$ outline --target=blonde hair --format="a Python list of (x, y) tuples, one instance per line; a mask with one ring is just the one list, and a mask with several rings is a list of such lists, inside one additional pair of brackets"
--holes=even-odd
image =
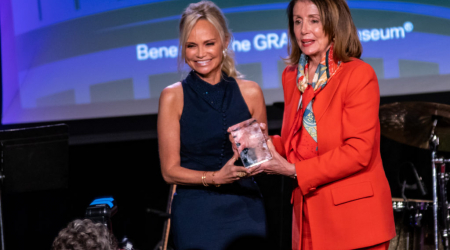
[(330, 41), (334, 40), (333, 58), (337, 61), (341, 61), (346, 62), (350, 61), (352, 57), (356, 58), (360, 58), (362, 51), (362, 46), (359, 39), (356, 27), (353, 22), (349, 8), (345, 0), (291, 0), (288, 6), (287, 11), (289, 26), (289, 37), (288, 56), (285, 60), (286, 63), (292, 65), (297, 64), (300, 58), (302, 52), (296, 40), (294, 29), (293, 10), (296, 3), (303, 1), (309, 1), (316, 5), (319, 11), (324, 33), (329, 37)]
[[(223, 46), (226, 46), (227, 42), (230, 42), (232, 38), (232, 34), (228, 28), (227, 21), (222, 12), (212, 1), (202, 1), (200, 2), (190, 4), (185, 10), (182, 15), (179, 26), (179, 31), (180, 35), (179, 40), (179, 67), (181, 68), (185, 60), (186, 42), (195, 24), (202, 19), (209, 21), (218, 31)], [(221, 70), (226, 73), (229, 77), (240, 78), (242, 75), (236, 70), (233, 51), (224, 47), (223, 50), (223, 54)]]

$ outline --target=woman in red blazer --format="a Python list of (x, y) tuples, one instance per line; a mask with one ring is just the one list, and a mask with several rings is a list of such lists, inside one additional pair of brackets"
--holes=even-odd
[(285, 106), (281, 136), (272, 136), (268, 143), (274, 156), (272, 160), (254, 169), (253, 174), (264, 171), (269, 174), (282, 174), (296, 179), (298, 186), (294, 189), (292, 197), (293, 207), (293, 249), (333, 249), (388, 249), (389, 242), (395, 235), (395, 229), (390, 189), (384, 172), (380, 155), (380, 127), (378, 118), (379, 102), (379, 87), (375, 73), (369, 65), (359, 59), (362, 49), (349, 9), (344, 0), (317, 0), (307, 1), (291, 0), (288, 9), (290, 44), (288, 62), (282, 77)]

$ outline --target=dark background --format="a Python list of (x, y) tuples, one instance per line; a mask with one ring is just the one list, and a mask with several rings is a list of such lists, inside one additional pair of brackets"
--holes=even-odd
[[(156, 115), (143, 116), (75, 121), (67, 121), (69, 128), (69, 165), (68, 188), (54, 190), (13, 193), (6, 189), (3, 196), (6, 249), (50, 249), (53, 240), (59, 231), (67, 225), (71, 220), (84, 217), (85, 210), (94, 199), (103, 196), (113, 196), (118, 206), (118, 213), (112, 218), (113, 232), (120, 241), (124, 237), (129, 238), (137, 249), (153, 249), (162, 237), (164, 219), (153, 213), (149, 213), (147, 209), (165, 211), (168, 197), (169, 187), (163, 180), (161, 175), (156, 134)], [(262, 175), (257, 178), (264, 196), (268, 213), (269, 229), (272, 239), (273, 249), (289, 248), (290, 240), (290, 223), (291, 209), (289, 204), (291, 179), (278, 176), (270, 176)], [(271, 134), (279, 133), (283, 110), (278, 107), (270, 106), (267, 111), (271, 113), (272, 120), (269, 124)], [(41, 123), (16, 126), (3, 126), (3, 129), (49, 125)], [(14, 157), (26, 157), (21, 154)], [(34, 178), (43, 178), (42, 175)]]
[[(161, 175), (156, 132), (156, 115), (77, 121), (68, 121), (69, 129), (69, 188), (55, 190), (15, 193), (4, 193), (2, 199), (4, 210), (6, 249), (50, 249), (53, 240), (59, 231), (75, 218), (82, 218), (87, 207), (93, 199), (110, 194), (115, 198), (119, 209), (112, 221), (114, 233), (119, 240), (126, 236), (132, 241), (137, 249), (152, 249), (161, 240), (164, 219), (146, 211), (152, 209), (165, 211), (169, 187), (163, 180)], [(261, 175), (256, 179), (260, 184), (265, 200), (269, 225), (269, 232), (273, 249), (290, 249), (290, 229), (291, 213), (290, 200), (291, 180), (278, 176)], [(416, 191), (409, 191), (405, 194), (410, 198), (431, 199), (431, 172), (429, 151), (401, 144), (382, 136), (381, 149), (385, 170), (391, 186), (393, 197), (401, 197), (397, 177), (401, 165), (406, 162), (413, 162), (430, 192), (424, 198)], [(381, 104), (403, 101), (423, 101), (450, 104), (450, 92), (428, 94), (385, 97), (381, 98)], [(270, 134), (280, 134), (283, 104), (278, 103), (267, 107), (269, 122)], [(450, 157), (449, 153), (441, 152), (441, 156)], [(36, 126), (45, 124), (29, 124), (25, 126)], [(13, 127), (4, 126), (3, 129), (10, 129)]]

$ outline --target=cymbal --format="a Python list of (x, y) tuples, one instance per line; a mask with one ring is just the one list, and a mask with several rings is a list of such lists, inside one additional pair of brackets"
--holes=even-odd
[(439, 142), (438, 151), (445, 151), (450, 152), (450, 105), (436, 103), (422, 102), (397, 102), (395, 103), (387, 104), (380, 106), (380, 116), (381, 134), (388, 138), (408, 145), (425, 149), (429, 149), (429, 141), (432, 133), (433, 123), (436, 118), (438, 120), (434, 131), (434, 134), (439, 137)]

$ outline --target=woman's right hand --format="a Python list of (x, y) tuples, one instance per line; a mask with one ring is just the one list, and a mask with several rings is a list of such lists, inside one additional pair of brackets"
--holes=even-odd
[(218, 171), (215, 173), (213, 179), (215, 184), (228, 184), (238, 180), (248, 175), (248, 171), (245, 167), (239, 166), (234, 165), (235, 161), (238, 160), (239, 154), (238, 156), (237, 150), (234, 149), (234, 154), (232, 158)]
[(275, 147), (272, 142), (272, 140), (268, 139), (267, 144), (272, 155), (272, 159), (268, 161), (261, 164), (261, 168), (263, 168), (265, 173), (270, 174), (275, 174), (288, 176), (292, 178), (297, 175), (296, 174), (295, 164), (290, 163), (276, 151)]

